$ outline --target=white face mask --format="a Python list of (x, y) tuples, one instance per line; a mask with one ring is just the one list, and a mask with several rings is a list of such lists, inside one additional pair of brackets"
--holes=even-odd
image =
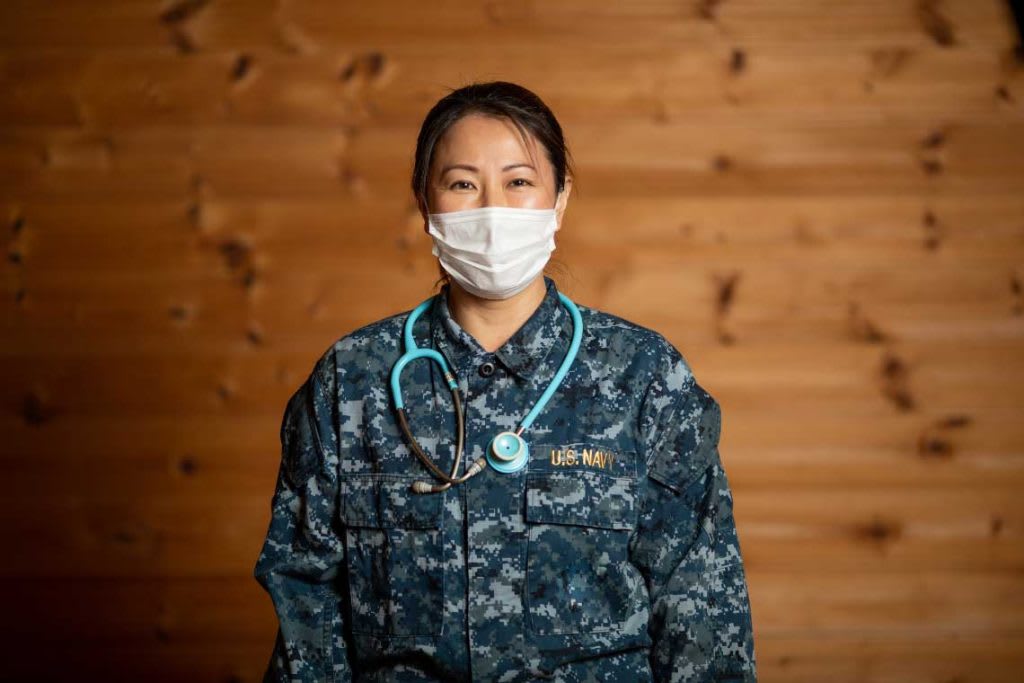
[(555, 209), (532, 209), (505, 207), (483, 207), (451, 212), (429, 214), (428, 228), (434, 243), (432, 254), (438, 257), (443, 268), (458, 284), (471, 293), (486, 299), (506, 299), (522, 291), (542, 271), (555, 247), (554, 236), (558, 223)]

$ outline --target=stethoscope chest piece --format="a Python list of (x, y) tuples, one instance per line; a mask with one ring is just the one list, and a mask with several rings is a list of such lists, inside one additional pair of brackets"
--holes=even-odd
[(529, 458), (529, 447), (523, 438), (514, 432), (507, 431), (498, 434), (491, 442), (486, 454), (487, 461), (496, 470), (503, 473), (512, 473), (521, 470), (526, 464)]

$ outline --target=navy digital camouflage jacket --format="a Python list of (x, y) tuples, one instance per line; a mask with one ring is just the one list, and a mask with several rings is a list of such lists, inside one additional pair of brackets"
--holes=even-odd
[[(288, 401), (280, 431), (282, 454), (268, 531), (254, 573), (271, 597), (280, 625), (264, 681), (549, 681), (580, 682), (755, 681), (755, 659), (746, 580), (733, 515), (732, 495), (719, 457), (720, 410), (717, 402), (698, 384), (682, 355), (661, 334), (602, 311), (579, 305), (585, 327), (578, 356), (546, 407), (523, 436), (531, 449), (527, 467), (506, 475), (491, 468), (439, 493), (412, 493), (414, 479), (438, 483), (403, 440), (389, 388), (389, 371), (402, 351), (402, 328), (408, 311), (372, 323), (338, 339), (317, 361), (309, 377)], [(546, 276), (547, 296), (523, 326), (498, 350), (488, 353), (450, 317), (445, 290), (414, 327), (417, 345), (442, 352), (456, 375), (463, 395), (466, 427), (465, 464), (481, 456), (494, 434), (515, 428), (547, 386), (568, 349), (573, 320), (559, 300), (554, 282)], [(443, 471), (451, 472), (456, 424), (450, 392), (435, 362), (416, 360), (402, 372), (402, 390), (412, 430)]]

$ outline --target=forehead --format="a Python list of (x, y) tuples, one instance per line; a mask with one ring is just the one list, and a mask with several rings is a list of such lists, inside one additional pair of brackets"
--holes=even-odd
[(526, 161), (535, 158), (539, 143), (533, 135), (526, 131), (526, 142), (513, 122), (507, 118), (490, 116), (474, 113), (462, 117), (450, 126), (438, 141), (433, 156), (434, 163), (443, 158), (447, 162), (485, 163), (489, 160), (501, 163), (511, 161)]

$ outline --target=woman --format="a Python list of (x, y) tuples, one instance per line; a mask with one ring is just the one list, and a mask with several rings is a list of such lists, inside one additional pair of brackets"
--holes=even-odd
[[(536, 94), (511, 83), (495, 82), (462, 87), (440, 100), (427, 115), (418, 138), (412, 185), (445, 280), (440, 293), (417, 308), (380, 320), (339, 338), (318, 360), (309, 377), (288, 402), (281, 429), (282, 457), (269, 530), (254, 575), (271, 596), (281, 624), (265, 681), (754, 681), (753, 640), (744, 571), (734, 525), (730, 489), (718, 455), (720, 406), (696, 381), (684, 358), (661, 334), (610, 314), (571, 302), (544, 273), (571, 192), (572, 178), (560, 125)], [(402, 357), (415, 344), (417, 358)]]

